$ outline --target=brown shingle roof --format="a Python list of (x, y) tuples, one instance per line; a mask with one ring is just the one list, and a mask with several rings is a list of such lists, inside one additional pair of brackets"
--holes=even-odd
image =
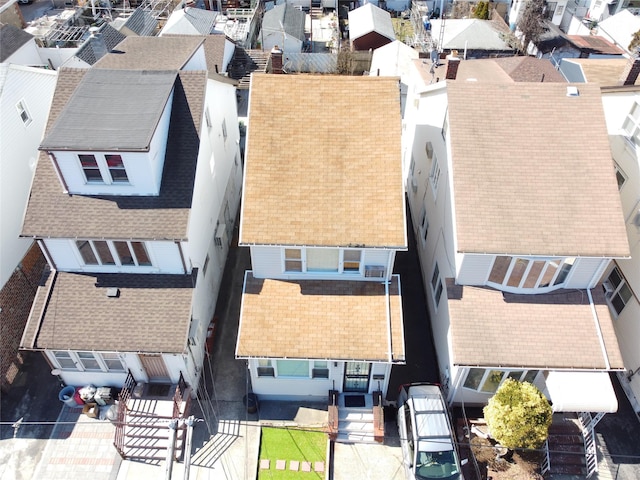
[[(236, 355), (242, 357), (356, 360), (403, 362), (405, 357), (403, 336), (401, 300), (398, 276), (393, 276), (387, 297), (384, 284), (375, 282), (349, 281), (318, 281), (312, 280), (286, 281), (254, 278), (249, 271), (245, 278), (240, 325)], [(391, 313), (391, 321), (387, 314), (387, 306)]]
[[(603, 86), (614, 86), (619, 85), (622, 74), (629, 61), (627, 58), (608, 58), (604, 59), (594, 58), (585, 59), (577, 58), (563, 59), (563, 61), (579, 64), (581, 67), (585, 77), (585, 81), (591, 83), (597, 83)], [(635, 85), (640, 85), (640, 76), (636, 80)]]
[(184, 67), (204, 41), (204, 36), (185, 36), (147, 37), (129, 36), (117, 45), (115, 49), (95, 63), (94, 68), (118, 69), (153, 70), (178, 70)]
[[(602, 335), (605, 349), (602, 348), (591, 305), (586, 290), (559, 290), (548, 294), (534, 295), (523, 295), (509, 294), (487, 287), (455, 286), (452, 279), (447, 279), (448, 304), (451, 326), (453, 364), (472, 366), (472, 365), (533, 368), (620, 369), (624, 367), (609, 311), (600, 287), (592, 290), (597, 323)], [(610, 362), (608, 367), (605, 358)]]
[[(194, 281), (190, 275), (108, 274), (90, 274), (51, 272), (46, 282), (38, 288), (31, 315), (24, 333), (21, 347), (32, 349), (60, 349), (141, 352), (183, 353), (186, 345), (191, 315), (191, 305)], [(115, 298), (107, 297), (107, 290), (111, 287), (119, 287), (119, 296)]]
[[(35, 237), (137, 239), (186, 239), (192, 198), (196, 164), (199, 148), (199, 133), (203, 110), (206, 81), (206, 71), (180, 71), (175, 85), (168, 143), (160, 192), (160, 196), (89, 196), (65, 194), (51, 162), (44, 152), (40, 155), (24, 220), (22, 235)], [(87, 70), (61, 68), (59, 74), (47, 128), (53, 123)]]
[(253, 75), (251, 86), (242, 219), (240, 242), (244, 244), (315, 245), (334, 246), (355, 245), (406, 248), (400, 141), (401, 126), (398, 78), (295, 75)]
[[(207, 68), (209, 73), (209, 78), (216, 78), (213, 76), (221, 75), (223, 71), (224, 54), (225, 46), (227, 40), (225, 34), (213, 34), (199, 37), (204, 40), (204, 51), (207, 64)], [(171, 38), (187, 36), (193, 38), (195, 35), (171, 34), (166, 34), (162, 36)], [(205, 11), (208, 13), (213, 13), (211, 12)]]
[[(514, 83), (504, 84), (449, 82), (447, 86), (452, 170), (458, 251), (470, 253), (506, 253), (522, 255), (532, 254), (562, 256), (629, 256), (629, 248), (604, 118), (599, 85), (578, 84), (579, 96), (567, 96), (567, 84), (553, 83)], [(578, 118), (585, 119), (578, 128), (561, 128), (567, 121)]]

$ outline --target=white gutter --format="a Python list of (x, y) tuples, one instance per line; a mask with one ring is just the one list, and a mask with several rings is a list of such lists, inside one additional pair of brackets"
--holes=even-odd
[(387, 322), (387, 326), (388, 348), (388, 353), (389, 363), (393, 362), (392, 348), (391, 333), (391, 312), (389, 290), (389, 279), (384, 283), (385, 287), (386, 306)]
[(610, 370), (611, 368), (606, 349), (601, 329), (591, 293), (589, 289), (586, 289), (587, 292), (596, 330), (606, 367), (607, 370)]

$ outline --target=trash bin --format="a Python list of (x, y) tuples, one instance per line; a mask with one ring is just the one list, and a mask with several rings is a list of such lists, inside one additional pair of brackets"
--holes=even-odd
[(63, 402), (66, 405), (70, 407), (76, 407), (76, 399), (75, 401), (74, 396), (76, 389), (72, 386), (66, 386), (59, 392), (59, 400)]
[(248, 393), (250, 394), (244, 396), (243, 401), (247, 408), (247, 413), (256, 413), (258, 405), (258, 399), (256, 394), (254, 393)]

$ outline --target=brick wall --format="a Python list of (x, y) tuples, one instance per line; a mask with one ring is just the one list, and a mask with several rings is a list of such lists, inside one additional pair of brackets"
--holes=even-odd
[(38, 284), (41, 278), (46, 261), (38, 246), (34, 243), (5, 285), (0, 291), (0, 358), (1, 390), (5, 391), (10, 387), (23, 362), (22, 354), (17, 350), (27, 321)]

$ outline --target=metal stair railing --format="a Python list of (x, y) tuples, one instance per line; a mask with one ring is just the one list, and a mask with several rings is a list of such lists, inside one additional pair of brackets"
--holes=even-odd
[(126, 455), (124, 450), (125, 438), (125, 430), (127, 413), (128, 409), (127, 404), (137, 383), (130, 370), (129, 370), (123, 386), (118, 397), (118, 403), (116, 419), (116, 426), (114, 436), (114, 446), (122, 458), (126, 460)]
[(549, 444), (548, 439), (546, 439), (543, 448), (543, 458), (541, 466), (541, 470), (540, 473), (544, 476), (550, 469), (550, 465), (551, 467), (550, 461)]
[(580, 412), (578, 417), (584, 442), (586, 466), (587, 472), (586, 477), (589, 478), (598, 471), (597, 456), (594, 428), (595, 424), (591, 415), (589, 412)]

